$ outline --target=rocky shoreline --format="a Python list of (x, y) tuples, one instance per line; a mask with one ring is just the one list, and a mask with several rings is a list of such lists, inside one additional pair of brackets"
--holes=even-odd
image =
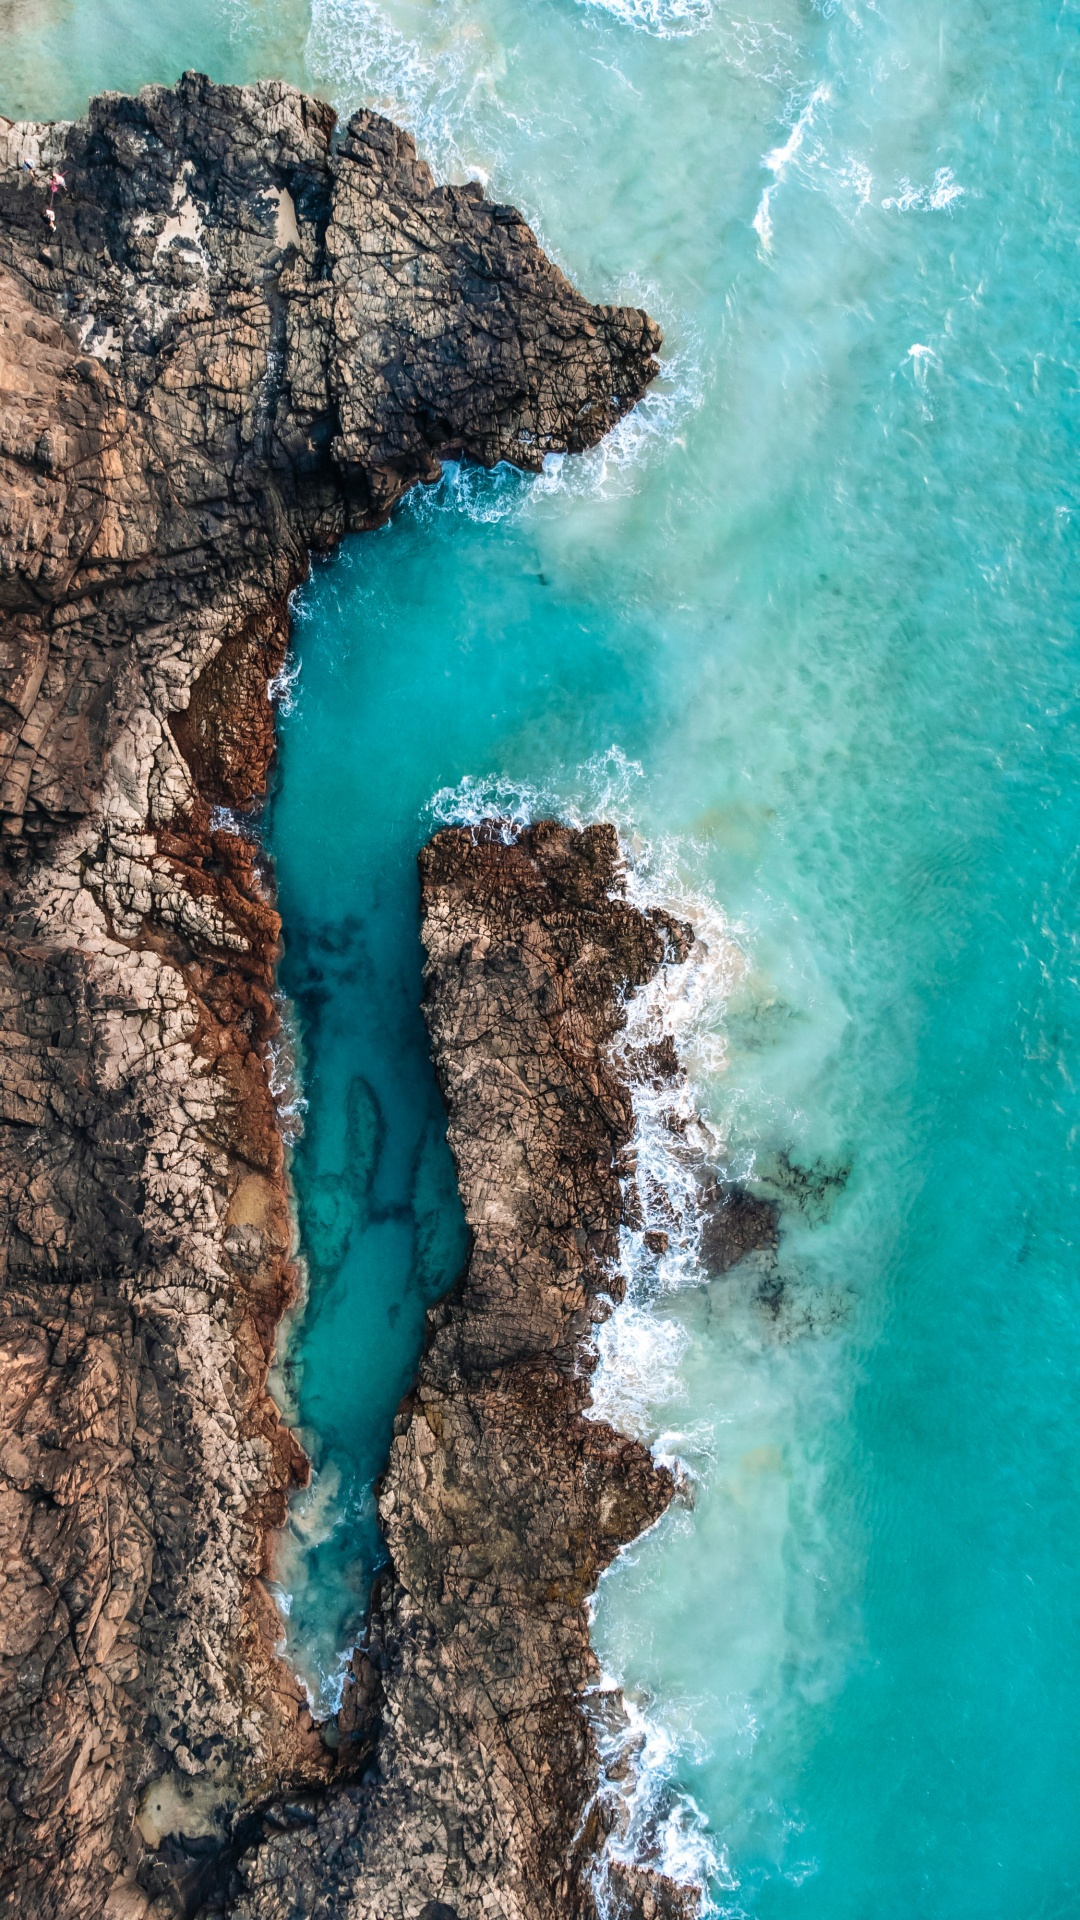
[(176, 88), (100, 98), (72, 125), (0, 125), (0, 842), (3, 874), (0, 1170), (5, 1288), (0, 1316), (0, 1524), (5, 1566), (0, 1641), (0, 1911), (55, 1920), (341, 1915), (430, 1920), (690, 1911), (697, 1895), (645, 1870), (596, 1866), (610, 1818), (581, 1694), (595, 1676), (585, 1603), (603, 1566), (669, 1503), (672, 1479), (638, 1444), (585, 1417), (593, 1326), (618, 1283), (613, 1254), (627, 1196), (630, 1089), (609, 1054), (626, 990), (684, 951), (685, 929), (625, 902), (611, 828), (445, 831), (422, 855), (428, 1020), (473, 1247), (464, 1281), (433, 1313), (417, 1384), (400, 1412), (380, 1505), (390, 1555), (330, 1749), (278, 1651), (279, 1621), (264, 1585), (272, 1536), (309, 1467), (265, 1388), (278, 1328), (296, 1285), (283, 1141), (269, 1086), (280, 926), (259, 848), (221, 809), (251, 810), (264, 796), (275, 745), (269, 685), (285, 659), (289, 592), (344, 533), (381, 524), (403, 492), (455, 455), (537, 469), (546, 453), (592, 446), (655, 377), (660, 334), (643, 312), (589, 306), (545, 258), (519, 215), (471, 187), (437, 188), (406, 135), (368, 112), (338, 130), (329, 108), (277, 83), (236, 90), (187, 74)]
[(425, 1010), (472, 1247), (464, 1278), (432, 1311), (416, 1384), (399, 1411), (378, 1507), (389, 1555), (339, 1718), (343, 1773), (309, 1822), (303, 1815), (240, 1859), (229, 1910), (240, 1920), (279, 1920), (316, 1911), (327, 1916), (576, 1916), (599, 1912), (690, 1915), (700, 1895), (649, 1871), (619, 1866), (598, 1880), (599, 1853), (612, 1821), (583, 1695), (599, 1676), (589, 1639), (588, 1600), (605, 1565), (667, 1509), (675, 1483), (641, 1444), (588, 1417), (594, 1327), (620, 1295), (619, 1236), (634, 1187), (628, 1153), (635, 1125), (630, 1084), (611, 1056), (628, 992), (689, 951), (690, 931), (661, 912), (642, 913), (625, 899), (617, 836), (610, 825), (578, 831), (551, 821), (516, 830), (491, 822), (439, 832), (421, 853)]
[(437, 188), (406, 135), (369, 113), (336, 130), (330, 109), (277, 83), (232, 90), (188, 74), (176, 88), (100, 98), (72, 125), (0, 125), (0, 819), (3, 854), (1, 1196), (4, 1211), (0, 1463), (5, 1588), (0, 1653), (0, 1903), (5, 1912), (72, 1919), (195, 1912), (249, 1810), (323, 1787), (334, 1763), (276, 1649), (277, 1621), (263, 1585), (268, 1537), (308, 1467), (265, 1390), (277, 1326), (295, 1290), (282, 1143), (267, 1079), (279, 926), (256, 847), (216, 819), (214, 808), (249, 808), (264, 793), (274, 742), (268, 683), (285, 656), (288, 593), (344, 532), (379, 524), (409, 485), (435, 477), (447, 453), (538, 468), (546, 452), (591, 446), (654, 377), (659, 333), (641, 312), (589, 306), (545, 258), (514, 209), (488, 204), (478, 187)]

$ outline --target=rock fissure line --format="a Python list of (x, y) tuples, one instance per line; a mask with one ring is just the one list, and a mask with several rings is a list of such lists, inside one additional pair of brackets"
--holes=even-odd
[[(277, 1331), (296, 1290), (281, 1130), (270, 1087), (279, 927), (255, 844), (214, 824), (215, 807), (247, 813), (262, 800), (275, 745), (269, 686), (285, 663), (289, 593), (346, 532), (375, 526), (450, 453), (539, 471), (546, 453), (592, 446), (657, 373), (658, 330), (641, 311), (590, 306), (543, 255), (520, 215), (470, 187), (437, 187), (406, 134), (367, 112), (338, 132), (331, 109), (276, 82), (236, 90), (188, 73), (176, 87), (101, 97), (73, 124), (0, 124), (0, 811), (4, 883), (0, 957), (0, 1202), (4, 1209), (0, 1319), (0, 1911), (50, 1920), (166, 1920), (208, 1912), (443, 1920), (588, 1914), (605, 1815), (582, 1691), (595, 1677), (585, 1604), (601, 1569), (671, 1498), (671, 1479), (638, 1444), (583, 1416), (596, 1295), (611, 1292), (630, 1096), (607, 1056), (625, 992), (683, 939), (674, 923), (623, 901), (611, 829), (439, 834), (423, 855), (428, 1020), (474, 1246), (465, 1282), (435, 1310), (417, 1382), (400, 1413), (381, 1500), (390, 1555), (329, 1752), (277, 1647), (280, 1624), (265, 1585), (270, 1538), (308, 1464), (265, 1389)], [(646, 1916), (684, 1897), (657, 1877), (615, 1868), (612, 1898)], [(52, 167), (65, 174), (52, 234), (43, 219)]]

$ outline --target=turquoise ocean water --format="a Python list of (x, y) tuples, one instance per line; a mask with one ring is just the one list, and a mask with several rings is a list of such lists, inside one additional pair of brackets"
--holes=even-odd
[(709, 958), (668, 997), (717, 1163), (762, 1179), (786, 1207), (778, 1266), (709, 1282), (688, 1256), (636, 1283), (602, 1353), (602, 1403), (690, 1466), (696, 1492), (603, 1580), (594, 1630), (608, 1672), (623, 1679), (644, 1742), (638, 1819), (669, 1857), (706, 1863), (718, 1912), (767, 1920), (1068, 1920), (1080, 1913), (1080, 1281), (1075, 1253), (1078, 1075), (1076, 451), (1080, 419), (1078, 7), (1035, 0), (593, 0), (193, 0), (181, 15), (145, 0), (47, 0), (5, 12), (4, 113), (73, 111), (93, 85), (128, 86), (196, 64), (229, 79), (277, 70), (348, 106), (364, 98), (399, 115), (443, 177), (477, 176), (521, 208), (589, 296), (646, 303), (666, 328), (665, 380), (605, 449), (532, 480), (459, 470), (317, 571), (296, 604), (294, 681), (270, 821), (306, 1110), (293, 1164), (311, 1293), (283, 1369), (319, 1473), (297, 1506), (280, 1567), (293, 1657), (327, 1701), (378, 1551), (369, 1495), (430, 1298), (455, 1275), (465, 1244), (420, 1022), (414, 853), (434, 824), (492, 805), (618, 818), (646, 894), (681, 902), (700, 924)]

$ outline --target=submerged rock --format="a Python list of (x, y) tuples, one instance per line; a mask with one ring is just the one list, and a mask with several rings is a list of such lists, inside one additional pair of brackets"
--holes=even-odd
[[(248, 809), (263, 796), (274, 743), (269, 683), (285, 659), (288, 597), (316, 552), (384, 518), (409, 485), (434, 478), (447, 453), (538, 468), (546, 452), (591, 446), (654, 377), (659, 332), (643, 312), (590, 306), (549, 263), (515, 210), (487, 203), (478, 187), (436, 187), (406, 134), (364, 112), (338, 138), (330, 108), (277, 83), (235, 90), (189, 73), (176, 88), (102, 97), (73, 125), (0, 125), (0, 819), (4, 875), (0, 1156), (4, 1283), (0, 1328), (0, 1520), (5, 1584), (0, 1634), (0, 1901), (4, 1912), (50, 1920), (181, 1914), (228, 1900), (228, 1855), (254, 1838), (247, 1817), (262, 1804), (291, 1847), (316, 1830), (295, 1817), (335, 1766), (276, 1647), (280, 1624), (264, 1587), (268, 1538), (308, 1466), (265, 1391), (277, 1327), (295, 1291), (281, 1132), (270, 1089), (278, 922), (256, 846), (213, 808)], [(445, 1322), (456, 1366), (516, 1369), (492, 1385), (492, 1446), (519, 1473), (534, 1410), (570, 1423), (574, 1495), (547, 1575), (541, 1506), (528, 1542), (530, 1589), (566, 1684), (514, 1699), (497, 1561), (512, 1532), (507, 1480), (486, 1517), (489, 1559), (461, 1558), (453, 1534), (409, 1535), (394, 1579), (442, 1610), (428, 1623), (384, 1594), (387, 1738), (438, 1748), (441, 1706), (435, 1642), (486, 1656), (471, 1684), (509, 1716), (496, 1752), (520, 1806), (589, 1767), (587, 1739), (566, 1706), (587, 1656), (581, 1600), (604, 1557), (666, 1494), (647, 1457), (579, 1421), (566, 1303), (582, 1326), (615, 1188), (601, 1173), (597, 1224), (564, 1229), (557, 1271), (482, 1328)], [(441, 1827), (443, 1800), (430, 1795), (408, 1830), (411, 1843), (500, 1866), (483, 1807), (497, 1785), (474, 1768), (460, 1822)], [(456, 1472), (483, 1398), (436, 1430), (451, 1375), (436, 1370), (397, 1441), (420, 1475), (426, 1441)], [(529, 1857), (554, 1872), (565, 1819), (539, 1812)], [(512, 1730), (519, 1709), (537, 1722), (538, 1772)], [(47, 243), (43, 219), (51, 167), (64, 174)], [(656, 944), (625, 921), (626, 967)], [(597, 1006), (622, 961), (599, 959)], [(581, 1124), (602, 1158), (606, 1136), (583, 1106)], [(508, 1287), (494, 1255), (476, 1286)], [(527, 1855), (511, 1850), (504, 1871), (516, 1885)]]

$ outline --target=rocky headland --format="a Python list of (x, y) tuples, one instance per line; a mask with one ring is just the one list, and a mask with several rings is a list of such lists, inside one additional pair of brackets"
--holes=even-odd
[[(470, 187), (436, 187), (407, 135), (368, 112), (338, 130), (331, 109), (278, 83), (232, 90), (189, 73), (176, 88), (100, 98), (72, 125), (0, 124), (0, 835), (2, 850), (0, 1154), (4, 1289), (0, 1310), (0, 1911), (50, 1920), (162, 1920), (213, 1912), (454, 1920), (590, 1914), (608, 1809), (581, 1694), (595, 1674), (585, 1603), (604, 1564), (667, 1505), (673, 1484), (643, 1448), (586, 1417), (592, 1326), (613, 1289), (632, 1115), (628, 1087), (609, 1055), (625, 991), (682, 950), (684, 930), (625, 902), (611, 829), (444, 832), (422, 857), (429, 1022), (474, 1249), (463, 1282), (434, 1315), (418, 1381), (400, 1415), (380, 1502), (390, 1556), (330, 1749), (277, 1649), (280, 1625), (264, 1586), (272, 1535), (308, 1465), (265, 1389), (279, 1324), (296, 1291), (283, 1141), (270, 1087), (279, 925), (258, 845), (236, 820), (264, 796), (275, 743), (271, 685), (285, 658), (289, 592), (344, 533), (380, 524), (407, 487), (436, 477), (447, 455), (538, 469), (546, 453), (589, 447), (638, 399), (657, 369), (658, 330), (641, 311), (590, 306), (543, 255), (520, 215)], [(658, 1876), (612, 1867), (602, 1900), (647, 1916), (690, 1900)]]

